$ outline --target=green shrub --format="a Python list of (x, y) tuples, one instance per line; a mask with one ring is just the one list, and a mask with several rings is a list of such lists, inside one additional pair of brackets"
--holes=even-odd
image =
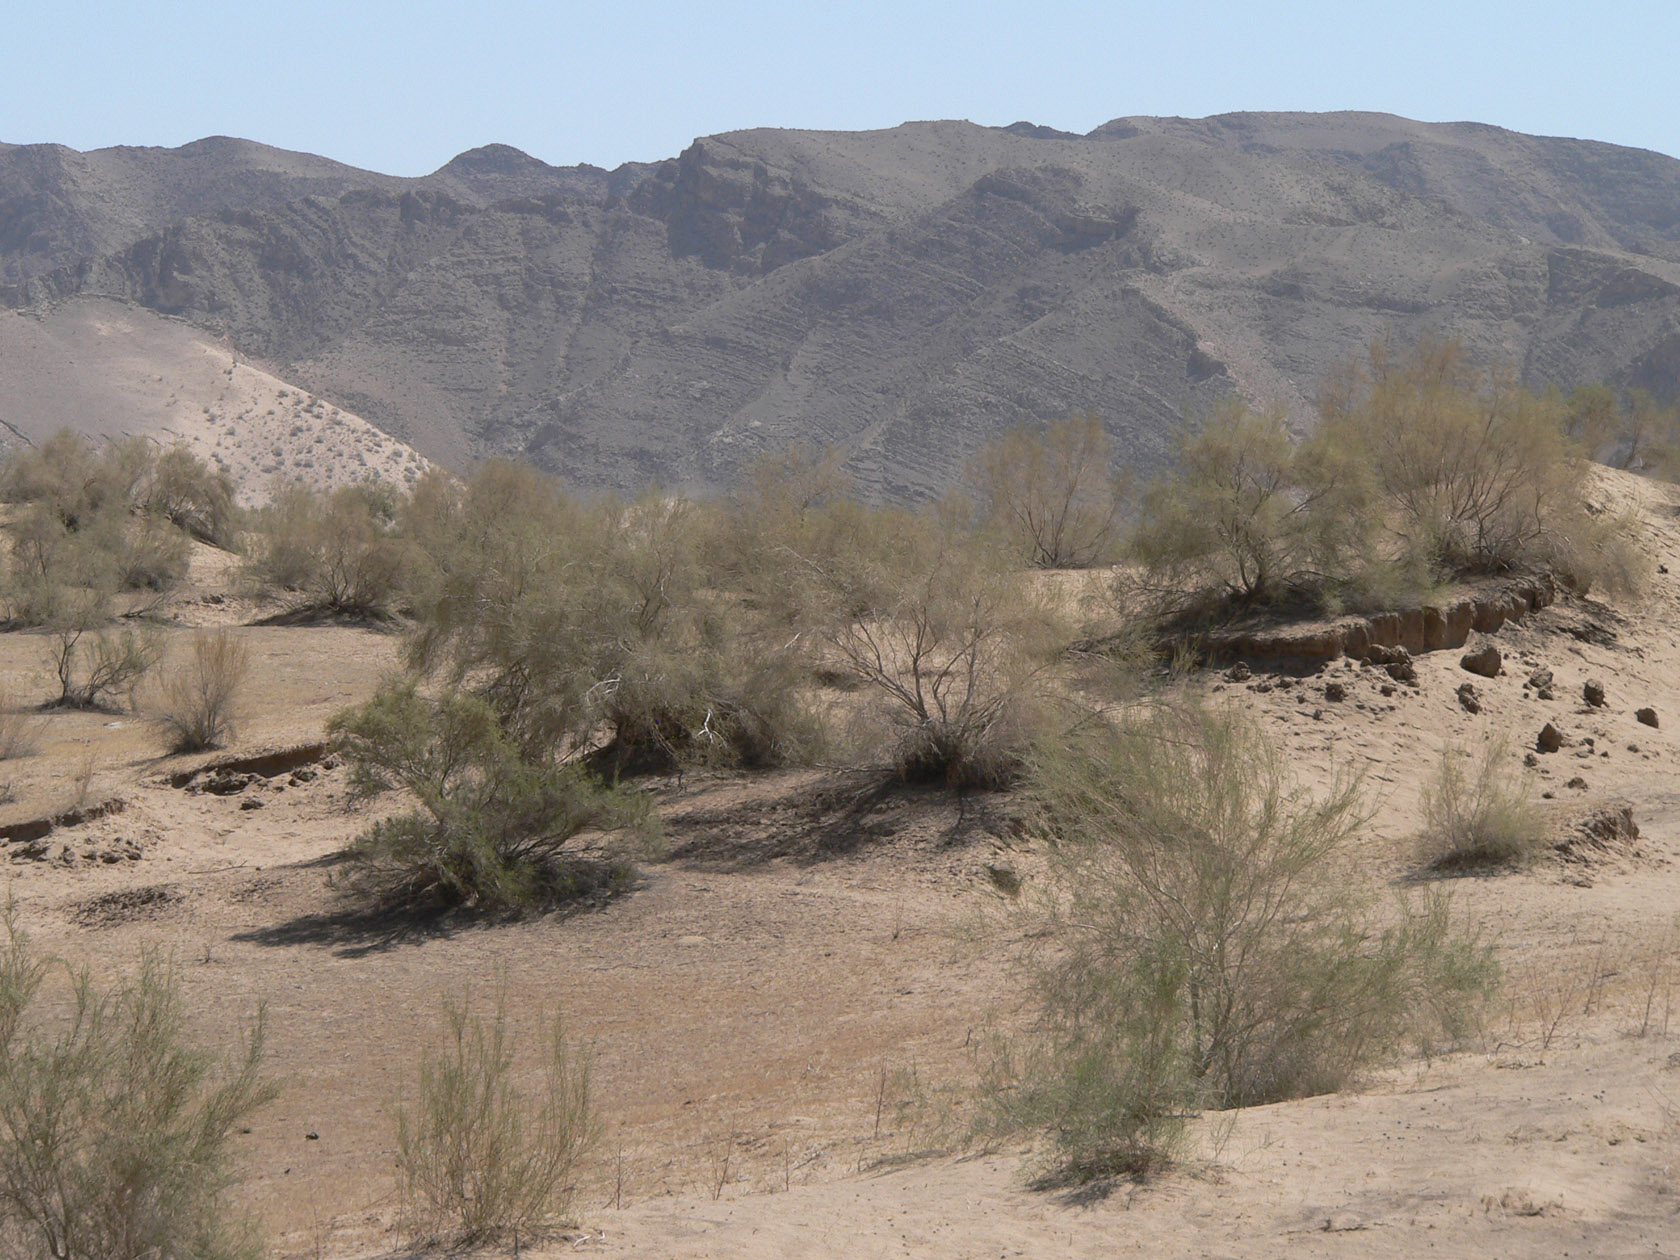
[(1039, 976), (1040, 1036), (1013, 1059), (1000, 1060), (999, 1118), (1047, 1126), (1059, 1148), (1066, 1176), (1145, 1174), (1173, 1156), (1185, 1117), (1203, 1108), (1239, 1107), (1335, 1090), (1414, 1041), (1459, 1035), (1494, 974), (1488, 951), (1451, 927), (1444, 898), (1384, 923), (1352, 889), (1334, 859), (1363, 822), (1356, 784), (1345, 782), (1321, 799), (1292, 786), (1278, 750), (1250, 723), (1232, 712), (1158, 711), (1118, 730), (1096, 723), (1072, 743), (1040, 750), (1032, 784), (1043, 814), (1057, 878), (1049, 911), (1058, 951)]
[(194, 752), (218, 746), (231, 736), (236, 715), (235, 704), (248, 670), (249, 660), (245, 644), (235, 633), (225, 628), (194, 633), (190, 660), (171, 671), (164, 680), (157, 718), (164, 732), (170, 753)]
[(372, 701), (334, 716), (327, 730), (349, 761), (355, 786), (365, 793), (400, 787), (413, 795), (419, 807), (375, 823), (358, 837), (351, 851), (365, 885), (382, 897), (406, 903), (462, 904), (485, 909), (524, 909), (598, 891), (623, 888), (634, 872), (619, 852), (587, 854), (568, 847), (568, 841), (587, 829), (620, 830), (644, 824), (650, 815), (642, 796), (600, 786), (578, 765), (527, 761), (488, 702), (453, 690), (429, 699), (410, 685), (384, 686)]
[(543, 1087), (534, 1096), (514, 1088), (515, 1049), (508, 1025), (504, 990), (489, 1021), (469, 1013), (465, 1002), (444, 1001), (444, 1044), (428, 1048), (421, 1059), (416, 1105), (397, 1107), (397, 1164), (406, 1226), (417, 1241), (461, 1246), (537, 1239), (565, 1213), (574, 1193), (572, 1171), (599, 1134), (590, 1096), (589, 1060), (570, 1046), (558, 1015), (553, 1021), (542, 1057)]
[(1420, 842), (1420, 857), (1433, 869), (1449, 871), (1525, 863), (1545, 845), (1545, 824), (1540, 810), (1528, 798), (1528, 784), (1509, 764), (1509, 745), (1503, 740), (1492, 740), (1477, 757), (1453, 745), (1444, 745), (1437, 771), (1424, 786), (1422, 796), (1425, 825)]
[(1342, 395), (1326, 403), (1323, 425), (1368, 461), (1404, 549), (1444, 572), (1492, 572), (1546, 561), (1547, 552), (1584, 524), (1586, 463), (1564, 435), (1565, 408), (1560, 398), (1528, 392), (1502, 374), (1474, 369), (1456, 342), (1424, 340), (1402, 357), (1380, 344), (1373, 346), (1366, 365)]
[(103, 991), (85, 970), (72, 972), (69, 1018), (47, 1017), (37, 1007), (50, 964), (32, 954), (9, 910), (0, 949), (0, 1232), (7, 1256), (61, 1260), (230, 1260), (261, 1255), (252, 1227), (229, 1208), (230, 1140), (244, 1121), (277, 1093), (260, 1075), (264, 1026), (260, 1014), (242, 1051), (223, 1064), (201, 1050), (184, 1022), (178, 977), (157, 955), (145, 955), (135, 975)]

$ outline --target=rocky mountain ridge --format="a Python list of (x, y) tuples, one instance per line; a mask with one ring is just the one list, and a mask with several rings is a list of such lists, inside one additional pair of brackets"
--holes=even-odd
[(1458, 335), (1476, 356), (1515, 363), (1530, 384), (1601, 381), (1680, 393), (1680, 161), (1612, 145), (1354, 113), (1117, 119), (1082, 137), (1027, 123), (1003, 129), (941, 121), (859, 133), (753, 130), (703, 138), (669, 161), (615, 169), (553, 167), (503, 145), (472, 150), (422, 179), (396, 179), (236, 140), (79, 154), (52, 146), (0, 147), (0, 299), (23, 311), (89, 298), (119, 299), (187, 320), (434, 457), (455, 464), (495, 452), (529, 459), (583, 487), (726, 486), (754, 456), (798, 440), (840, 446), (864, 490), (911, 501), (947, 485), (974, 448), (1009, 426), (1090, 410), (1101, 416), (1125, 455), (1145, 471), (1161, 463), (1180, 418), (1232, 390), (1285, 405), (1305, 423), (1319, 378), (1376, 336)]

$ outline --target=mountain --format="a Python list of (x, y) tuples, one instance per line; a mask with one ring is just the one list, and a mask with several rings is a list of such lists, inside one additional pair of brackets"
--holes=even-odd
[(471, 150), (428, 177), (400, 180), (236, 140), (81, 154), (53, 146), (0, 147), (0, 300), (25, 311), (99, 298), (137, 304), (227, 338), (243, 354), (448, 465), (499, 452), (531, 460), (582, 487), (726, 486), (754, 456), (796, 440), (839, 445), (863, 489), (911, 501), (947, 485), (977, 445), (1019, 423), (1093, 410), (1141, 470), (1160, 465), (1180, 418), (1232, 390), (1285, 405), (1305, 424), (1320, 377), (1377, 336), (1457, 335), (1477, 357), (1514, 362), (1531, 385), (1601, 380), (1680, 393), (1680, 162), (1655, 153), (1468, 124), (1424, 124), (1379, 114), (1339, 113), (1117, 119), (1082, 137), (1040, 126), (929, 122), (864, 133), (752, 130), (699, 139), (675, 159), (614, 170), (552, 167), (504, 145)]

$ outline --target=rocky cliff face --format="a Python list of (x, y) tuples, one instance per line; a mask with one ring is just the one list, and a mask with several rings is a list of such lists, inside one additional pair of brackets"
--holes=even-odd
[(1082, 138), (1043, 127), (924, 123), (864, 134), (758, 130), (702, 139), (669, 162), (614, 170), (551, 167), (503, 145), (471, 151), (424, 180), (398, 180), (231, 140), (171, 150), (0, 149), (0, 275), (14, 307), (100, 295), (130, 300), (208, 327), (427, 452), (525, 456), (583, 486), (725, 485), (757, 454), (797, 440), (840, 445), (865, 489), (907, 501), (938, 491), (977, 446), (1011, 425), (1093, 409), (1141, 469), (1161, 462), (1178, 418), (1232, 389), (1287, 406), (1305, 421), (1322, 373), (1379, 335), (1455, 334), (1478, 356), (1515, 362), (1532, 384), (1604, 379), (1673, 396), (1680, 388), (1680, 163), (1657, 154), (1468, 125), (1427, 125), (1375, 114), (1117, 120)]

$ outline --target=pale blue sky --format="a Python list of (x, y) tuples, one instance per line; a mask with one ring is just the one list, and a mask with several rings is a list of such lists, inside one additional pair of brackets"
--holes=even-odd
[(1574, 135), (1680, 154), (1680, 2), (1335, 2), (946, 4), (604, 3), (270, 0), (269, 4), (7, 0), (0, 7), (0, 141), (57, 141), (82, 149), (114, 144), (178, 144), (209, 134), (233, 134), (397, 174), (420, 175), (479, 143), (509, 142), (551, 163), (614, 165), (675, 155), (695, 136), (750, 126), (874, 129), (910, 119), (961, 117), (999, 126), (1022, 118), (1079, 132), (1126, 114), (1203, 115), (1243, 109), (1373, 109), (1434, 121), (1471, 119), (1536, 133)]

